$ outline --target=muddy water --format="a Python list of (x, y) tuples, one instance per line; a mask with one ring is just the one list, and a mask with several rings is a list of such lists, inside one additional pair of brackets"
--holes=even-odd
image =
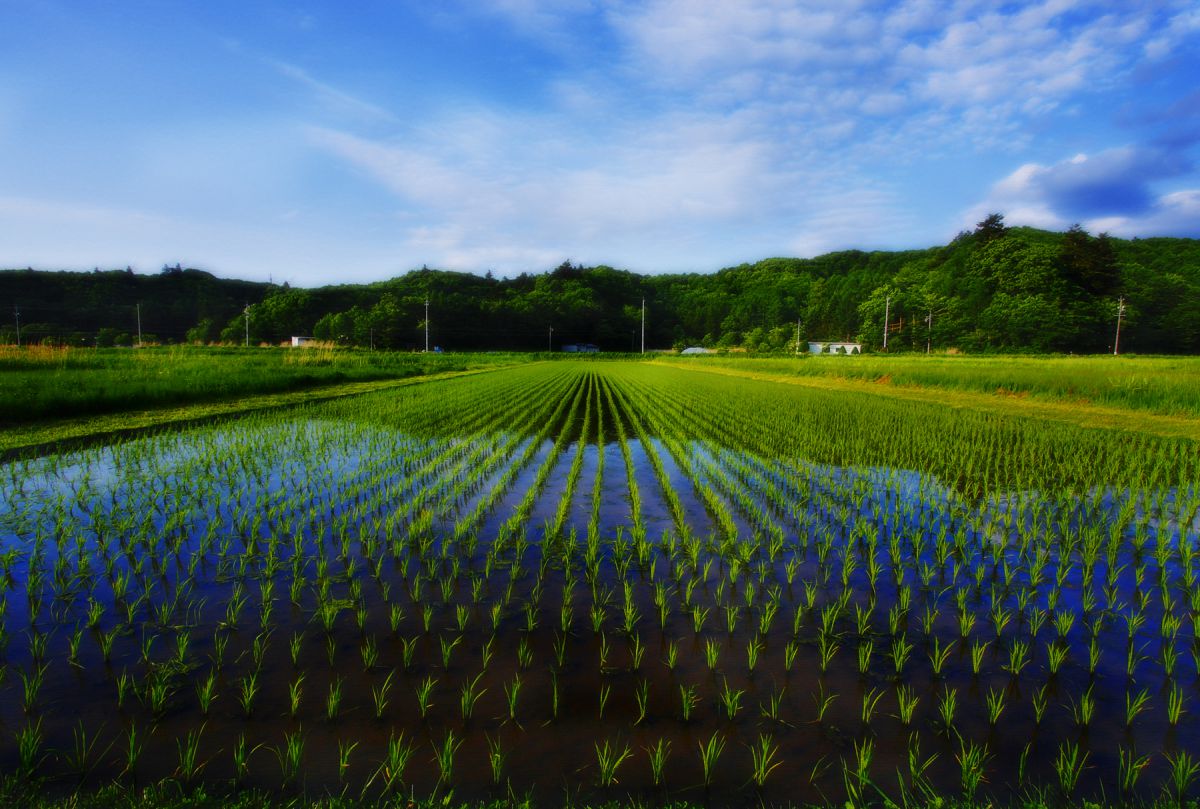
[[(430, 482), (389, 465), (357, 437), (334, 435), (319, 453), (298, 437), (302, 458), (280, 457), (267, 474), (235, 478), (199, 493), (189, 489), (187, 461), (221, 449), (173, 446), (158, 462), (165, 474), (138, 490), (119, 450), (81, 456), (5, 495), (0, 549), (16, 549), (5, 590), (6, 676), (0, 683), (0, 768), (18, 769), (17, 734), (36, 726), (42, 742), (37, 771), (66, 787), (76, 782), (74, 740), (85, 733), (84, 782), (100, 784), (121, 776), (130, 730), (145, 743), (132, 778), (180, 777), (179, 746), (198, 733), (199, 778), (216, 783), (238, 778), (232, 755), (242, 739), (251, 753), (244, 783), (284, 794), (379, 793), (386, 740), (400, 735), (414, 746), (402, 783), (420, 795), (452, 788), (458, 800), (528, 793), (549, 806), (580, 797), (676, 798), (732, 805), (844, 799), (847, 774), (869, 749), (869, 780), (892, 793), (899, 771), (909, 785), (909, 754), (918, 749), (932, 788), (957, 795), (965, 751), (985, 749), (983, 791), (1004, 799), (1030, 783), (1058, 785), (1055, 757), (1076, 745), (1088, 759), (1077, 789), (1080, 795), (1119, 795), (1119, 750), (1153, 755), (1140, 783), (1142, 794), (1157, 794), (1167, 773), (1165, 753), (1200, 752), (1200, 712), (1190, 615), (1180, 600), (1181, 565), (1170, 561), (1162, 572), (1176, 603), (1162, 604), (1154, 546), (1197, 539), (1191, 515), (1132, 526), (1142, 511), (1117, 494), (1036, 520), (1014, 502), (962, 503), (911, 472), (815, 469), (791, 460), (746, 458), (744, 463), (775, 476), (794, 508), (768, 510), (787, 535), (776, 559), (758, 547), (735, 579), (696, 486), (662, 444), (653, 444), (686, 514), (688, 533), (703, 540), (697, 571), (659, 543), (676, 528), (643, 446), (629, 442), (649, 547), (647, 565), (636, 559), (624, 458), (616, 444), (588, 445), (566, 523), (577, 535), (570, 577), (556, 560), (540, 573), (542, 526), (557, 514), (575, 446), (567, 443), (533, 505), (518, 566), (511, 546), (489, 559), (489, 544), (525, 495), (554, 446), (546, 439), (481, 523), (474, 551), (444, 541), (456, 514), (443, 515), (423, 553), (419, 536), (389, 535), (375, 525)], [(1099, 559), (1090, 589), (1077, 565), (1064, 573), (1052, 610), (1049, 594), (1059, 560), (1055, 537), (1111, 527), (1121, 510), (1134, 515), (1115, 560)], [(1035, 528), (1050, 538), (1042, 584), (1023, 610), (1018, 599), (1030, 562), (1012, 540), (1017, 528)], [(603, 452), (598, 576), (589, 584), (583, 559), (598, 456)], [(597, 745), (631, 750), (612, 787), (598, 784)], [(849, 600), (830, 637), (838, 650), (822, 661), (821, 614), (845, 592)], [(752, 746), (765, 737), (779, 765), (760, 787), (752, 783)], [(304, 739), (300, 783), (284, 783), (281, 759), (287, 737)], [(767, 533), (743, 506), (721, 493), (743, 538)], [(460, 741), (450, 778), (442, 780), (433, 753), (449, 736)], [(523, 445), (484, 474), (482, 487), (456, 505), (466, 515)], [(654, 786), (647, 750), (661, 740), (670, 745), (661, 787)], [(706, 785), (699, 749), (715, 735), (725, 746)], [(937, 558), (935, 536), (962, 536), (966, 556)], [(1148, 707), (1126, 728), (1125, 699), (1146, 689)], [(34, 705), (24, 709), (25, 682), (44, 663), (44, 679)], [(873, 585), (863, 562), (870, 537), (884, 572)], [(236, 519), (264, 506), (275, 510), (253, 533)], [(212, 674), (217, 695), (205, 716), (196, 688)], [(695, 446), (695, 456), (736, 474), (721, 452)], [(264, 585), (275, 581), (267, 634), (260, 632)], [(155, 711), (147, 688), (158, 678), (169, 682), (165, 703)], [(1163, 640), (1163, 615), (1187, 616), (1175, 638)], [(1166, 709), (1176, 687), (1188, 710), (1172, 725)], [(623, 630), (626, 583), (636, 612), (632, 634)], [(888, 615), (905, 591), (913, 604), (892, 627)], [(899, 718), (900, 694), (918, 699), (910, 723)], [(1050, 643), (1069, 649), (1057, 673), (1050, 672)], [(897, 540), (902, 586), (890, 574), (890, 541)], [(1057, 642), (1053, 609), (1076, 618)], [(498, 784), (488, 763), (492, 744), (505, 756)], [(321, 602), (341, 605), (328, 630), (318, 616)], [(238, 587), (247, 600), (234, 622), (226, 605)], [(898, 677), (893, 650), (898, 642), (912, 645)], [(938, 709), (950, 693), (957, 707), (948, 728)], [(103, 608), (96, 628), (86, 628), (89, 598)], [(371, 694), (392, 678), (380, 718)], [(300, 704), (293, 717), (288, 688), (302, 676)], [(1127, 617), (1137, 602), (1145, 617), (1129, 637)], [(1015, 673), (1005, 669), (1024, 643), (1028, 661)], [(429, 709), (419, 709), (417, 690), (433, 680)], [(1179, 654), (1172, 679), (1164, 672), (1163, 649)], [(150, 514), (151, 528), (120, 527), (125, 519)], [(258, 689), (247, 711), (240, 698), (251, 676)], [(479, 698), (464, 719), (464, 691), (471, 683)], [(964, 641), (955, 596), (973, 621)], [(694, 696), (692, 716), (683, 720), (681, 688)], [(772, 597), (779, 611), (765, 629), (759, 622)], [(520, 678), (514, 718), (504, 691)], [(126, 597), (115, 597), (113, 578), (130, 576)], [(1049, 614), (1034, 636), (1029, 621), (1037, 608)], [(988, 698), (1005, 705), (994, 725), (988, 718)], [(974, 674), (970, 643), (987, 643)], [(1097, 707), (1086, 724), (1080, 716), (1086, 693)], [(271, 535), (282, 536), (273, 568), (268, 550)], [(83, 627), (74, 661), (68, 660), (75, 627)], [(85, 479), (92, 490), (81, 509), (76, 493)], [(660, 624), (655, 585), (670, 609)], [(339, 767), (339, 745), (352, 745), (347, 767)], [(1112, 600), (1100, 590), (1114, 564)], [(997, 609), (1010, 615), (998, 634), (993, 626)], [(863, 700), (877, 700), (870, 721), (863, 720)], [(88, 575), (72, 579), (84, 557), (91, 559)], [(1083, 619), (1101, 617), (1094, 641)], [(396, 500), (371, 498), (392, 483)], [(118, 707), (118, 681), (134, 682)], [(115, 631), (107, 662), (100, 638)], [(330, 690), (342, 696), (331, 717)]]

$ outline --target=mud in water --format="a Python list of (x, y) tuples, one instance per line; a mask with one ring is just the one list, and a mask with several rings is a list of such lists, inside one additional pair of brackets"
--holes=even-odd
[[(1012, 799), (1031, 783), (1061, 790), (1064, 755), (1083, 760), (1075, 796), (1120, 795), (1123, 754), (1150, 755), (1133, 791), (1151, 797), (1164, 789), (1169, 755), (1200, 753), (1200, 714), (1191, 605), (1183, 601), (1185, 569), (1176, 551), (1160, 569), (1156, 548), (1195, 545), (1196, 523), (1111, 491), (1074, 505), (1032, 494), (968, 504), (911, 471), (820, 468), (792, 459), (764, 459), (709, 445), (688, 445), (689, 463), (707, 470), (693, 481), (660, 440), (652, 441), (694, 539), (681, 538), (645, 448), (628, 441), (646, 537), (636, 537), (621, 446), (541, 442), (475, 529), (456, 538), (454, 528), (526, 449), (525, 439), (472, 456), (471, 442), (428, 442), (298, 422), (286, 433), (225, 439), (219, 429), (138, 442), (23, 468), (21, 487), (7, 486), (0, 507), (4, 584), (4, 678), (0, 682), (0, 769), (22, 768), (19, 740), (37, 738), (34, 771), (62, 786), (175, 777), (244, 784), (283, 794), (384, 794), (388, 738), (412, 745), (412, 756), (392, 787), (424, 794), (451, 789), (462, 800), (528, 793), (551, 807), (580, 798), (684, 799), (726, 806), (845, 800), (850, 789), (895, 795), (897, 782), (950, 795), (971, 789), (977, 759), (980, 794)], [(496, 542), (547, 461), (553, 465), (521, 531)], [(561, 534), (549, 537), (576, 450), (585, 453)], [(723, 536), (699, 493), (705, 485), (729, 511), (737, 537)], [(605, 786), (597, 759), (605, 747), (630, 753)], [(1079, 564), (1087, 539), (1104, 533), (1117, 552)], [(669, 752), (656, 786), (649, 751), (661, 742)], [(287, 740), (304, 743), (294, 781), (287, 763)], [(442, 773), (434, 752), (448, 744), (455, 752), (451, 772)], [(706, 780), (700, 750), (708, 743), (721, 746)], [(765, 783), (755, 784), (755, 750), (768, 752)], [(125, 753), (132, 733), (142, 752), (130, 768)], [(1143, 709), (1127, 723), (1126, 705), (1144, 693)], [(257, 462), (236, 450), (249, 442), (264, 449)], [(180, 760), (196, 739), (195, 773)], [(200, 696), (211, 677), (213, 698), (206, 713)], [(249, 751), (245, 772), (234, 767), (238, 749)], [(593, 508), (600, 531), (588, 540)]]

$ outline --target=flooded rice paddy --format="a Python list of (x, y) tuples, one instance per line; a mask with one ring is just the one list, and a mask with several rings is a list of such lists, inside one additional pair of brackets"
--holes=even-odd
[(697, 381), (685, 371), (584, 363), (517, 369), (9, 464), (0, 469), (0, 655), (0, 768), (64, 786), (173, 779), (250, 786), (281, 794), (453, 794), (457, 800), (526, 795), (553, 806), (579, 797), (773, 804), (966, 794), (1007, 800), (1034, 790), (1073, 796), (1192, 794), (1200, 755), (1200, 592), (1196, 580), (1200, 517), (1193, 444), (1128, 441), (1108, 457), (1095, 435), (956, 416), (882, 410), (868, 400), (833, 403), (757, 382)]

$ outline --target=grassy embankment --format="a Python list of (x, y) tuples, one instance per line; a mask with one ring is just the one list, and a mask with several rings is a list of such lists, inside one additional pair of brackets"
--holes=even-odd
[(524, 355), (427, 355), (322, 349), (180, 347), (108, 350), (0, 347), (0, 452), (11, 453), (22, 449), (189, 422), (367, 392), (429, 378), (478, 371), (528, 360)]
[(1109, 357), (1105, 356), (1074, 357), (870, 355), (850, 357), (750, 358), (715, 357), (667, 358), (660, 362), (694, 370), (782, 382), (833, 391), (863, 392), (1008, 416), (1039, 418), (1078, 425), (1200, 439), (1200, 358)]

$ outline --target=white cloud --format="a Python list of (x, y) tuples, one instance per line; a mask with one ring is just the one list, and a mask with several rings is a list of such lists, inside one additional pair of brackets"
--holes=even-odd
[(669, 241), (707, 223), (719, 227), (770, 215), (790, 179), (779, 174), (770, 145), (755, 139), (752, 120), (713, 121), (676, 115), (654, 120), (611, 121), (589, 133), (575, 132), (570, 119), (502, 117), (488, 111), (475, 116), (464, 112), (441, 121), (419, 140), (388, 142), (328, 129), (310, 129), (313, 143), (395, 193), (403, 210), (398, 219), (403, 227), (409, 210), (419, 211), (420, 224), (409, 228), (406, 238), (411, 249), (424, 251), (430, 262), (472, 261), (471, 268), (528, 269), (516, 262), (565, 254), (580, 260), (599, 261), (616, 252), (637, 264), (636, 248), (654, 249), (656, 240)]
[(1164, 193), (1155, 191), (1155, 183), (1184, 175), (1191, 167), (1181, 155), (1155, 148), (1125, 146), (1092, 155), (1078, 154), (1051, 165), (1031, 163), (1021, 166), (995, 185), (987, 199), (968, 210), (961, 221), (968, 226), (992, 211), (1004, 212), (1007, 222), (1051, 229), (1062, 229), (1078, 222), (1094, 232), (1110, 232), (1119, 236), (1180, 235), (1200, 235), (1200, 191), (1183, 189)]
[[(423, 121), (423, 130), (390, 137), (366, 136), (349, 126), (309, 130), (312, 143), (397, 196), (397, 222), (405, 248), (431, 262), (470, 268), (527, 269), (522, 261), (568, 256), (585, 261), (625, 259), (633, 267), (665, 269), (696, 267), (695, 256), (725, 251), (741, 259), (748, 250), (817, 252), (854, 246), (913, 244), (922, 226), (895, 182), (881, 179), (897, 166), (921, 164), (939, 149), (959, 154), (1020, 152), (1032, 140), (1027, 120), (1057, 114), (1059, 107), (1129, 71), (1141, 52), (1130, 44), (1167, 25), (1167, 17), (1101, 0), (1042, 0), (1017, 6), (998, 6), (985, 0), (906, 0), (885, 10), (866, 0), (749, 0), (732, 4), (721, 0), (564, 0), (506, 0), (478, 13), (503, 16), (516, 29), (559, 53), (600, 20), (617, 47), (603, 64), (547, 84), (551, 106), (536, 114), (488, 105), (448, 105)], [(1128, 180), (1147, 160), (1121, 170), (1117, 154), (1101, 154), (1078, 166), (1030, 166), (997, 187), (987, 204), (1002, 201), (1011, 218), (1051, 227), (1112, 211), (1073, 212), (1089, 200), (1089, 183), (1109, 200), (1150, 205), (1155, 197)]]
[(1181, 9), (1171, 16), (1168, 22), (1157, 35), (1147, 41), (1144, 46), (1144, 52), (1147, 57), (1154, 60), (1160, 60), (1169, 56), (1177, 50), (1181, 44), (1200, 34), (1200, 11), (1192, 2), (1184, 2)]

